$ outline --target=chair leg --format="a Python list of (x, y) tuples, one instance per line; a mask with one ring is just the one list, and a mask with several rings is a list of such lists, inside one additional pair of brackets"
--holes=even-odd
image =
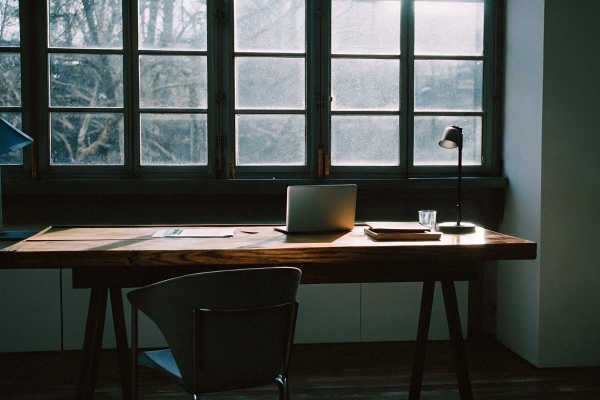
[(109, 288), (113, 318), (114, 330), (115, 334), (119, 364), (119, 368), (121, 380), (122, 390), (124, 400), (131, 400), (133, 397), (131, 391), (132, 385), (130, 380), (132, 376), (129, 350), (127, 341), (127, 337), (121, 289), (119, 288)]
[(134, 400), (138, 400), (138, 365), (137, 361), (138, 339), (138, 311), (136, 306), (132, 304), (131, 310), (132, 314), (131, 323), (132, 328), (131, 335), (131, 370), (130, 368), (131, 376), (131, 398)]
[(289, 400), (289, 391), (287, 383), (287, 379), (281, 376), (275, 379), (278, 387), (279, 395), (279, 399), (282, 400)]

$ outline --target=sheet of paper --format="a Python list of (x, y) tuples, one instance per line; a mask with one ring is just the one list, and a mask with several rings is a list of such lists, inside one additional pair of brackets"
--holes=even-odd
[(233, 237), (235, 228), (185, 228), (183, 229), (165, 229), (157, 231), (152, 237), (192, 237), (215, 238)]

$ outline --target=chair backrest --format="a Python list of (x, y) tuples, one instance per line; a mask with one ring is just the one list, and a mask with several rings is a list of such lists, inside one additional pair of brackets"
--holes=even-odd
[[(287, 336), (284, 332), (290, 309), (295, 301), (301, 274), (300, 269), (289, 267), (265, 267), (200, 273), (174, 278), (131, 291), (127, 294), (129, 301), (156, 323), (165, 337), (180, 370), (185, 389), (191, 393), (199, 393), (263, 385), (272, 382), (282, 371)], [(272, 364), (265, 361), (265, 354), (277, 355), (279, 368), (275, 372)], [(194, 346), (198, 353), (200, 362), (194, 375)], [(195, 327), (199, 332), (194, 339)]]

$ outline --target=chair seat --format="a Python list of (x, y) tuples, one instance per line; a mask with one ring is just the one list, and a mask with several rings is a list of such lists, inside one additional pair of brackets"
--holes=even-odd
[(179, 384), (183, 384), (183, 382), (180, 371), (170, 349), (161, 349), (163, 350), (158, 350), (142, 352), (138, 356), (138, 364), (167, 374)]

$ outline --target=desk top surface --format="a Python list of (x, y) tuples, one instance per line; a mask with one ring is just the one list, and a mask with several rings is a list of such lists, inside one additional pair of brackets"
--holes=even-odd
[(358, 262), (384, 262), (408, 260), (444, 260), (449, 258), (465, 261), (535, 259), (537, 246), (534, 242), (479, 228), (474, 233), (457, 235), (443, 234), (439, 240), (421, 241), (377, 241), (364, 234), (364, 226), (358, 226), (349, 232), (287, 235), (274, 230), (272, 226), (236, 226), (233, 237), (221, 238), (174, 237), (152, 237), (156, 232), (166, 227), (148, 226), (127, 227), (50, 227), (27, 239), (4, 249), (0, 250), (0, 268), (75, 268), (88, 265), (112, 267), (217, 264), (271, 265), (284, 264)]

